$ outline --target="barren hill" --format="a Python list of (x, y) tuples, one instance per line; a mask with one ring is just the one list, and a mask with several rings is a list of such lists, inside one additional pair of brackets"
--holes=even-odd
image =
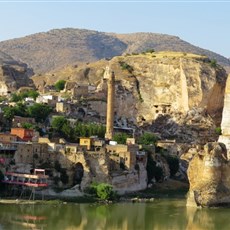
[(218, 63), (226, 67), (230, 67), (230, 60), (218, 54), (192, 45), (182, 40), (179, 37), (162, 34), (150, 33), (118, 34), (101, 32), (82, 29), (64, 28), (66, 29), (55, 29), (47, 32), (35, 34), (20, 38), (0, 42), (0, 50), (10, 55), (15, 59), (26, 63), (33, 69), (35, 73), (43, 73), (55, 69), (60, 68), (68, 64), (87, 62), (91, 62), (105, 58), (110, 58), (129, 53), (138, 53), (149, 49), (153, 49), (156, 51), (178, 51), (199, 54), (208, 56), (211, 59), (216, 59)]

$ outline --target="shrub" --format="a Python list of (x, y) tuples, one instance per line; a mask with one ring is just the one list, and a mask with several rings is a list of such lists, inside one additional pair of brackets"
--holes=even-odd
[(11, 101), (16, 102), (17, 102), (21, 101), (27, 97), (30, 97), (34, 99), (35, 100), (39, 95), (39, 93), (37, 91), (33, 90), (29, 90), (24, 92), (18, 93), (13, 93), (11, 96)]
[(92, 184), (89, 189), (90, 193), (94, 194), (99, 198), (103, 200), (113, 200), (115, 197), (115, 193), (112, 186), (109, 184), (103, 183), (97, 184), (99, 183), (92, 183)]
[(60, 91), (64, 89), (66, 82), (65, 80), (60, 80), (56, 82), (54, 86), (57, 91)]
[(216, 66), (217, 68), (217, 61), (214, 59), (213, 58), (210, 62), (211, 67), (215, 68)]
[(134, 72), (133, 71), (133, 67), (126, 63), (127, 62), (119, 61), (120, 67), (121, 65), (122, 70), (126, 70), (130, 73)]
[(147, 53), (154, 53), (156, 51), (153, 49), (148, 49), (144, 52)]
[(128, 137), (129, 137), (131, 136), (125, 133), (115, 133), (113, 137), (113, 140), (117, 142), (119, 144), (126, 144), (126, 141)]
[(153, 144), (155, 144), (157, 140), (157, 139), (156, 135), (152, 133), (147, 133), (147, 132), (145, 133), (141, 136), (140, 136), (138, 140), (138, 144), (148, 145)]
[(33, 129), (34, 127), (34, 125), (30, 123), (24, 122), (26, 123), (22, 123), (22, 128), (29, 129)]
[(219, 135), (223, 134), (222, 133), (221, 127), (216, 127), (215, 129), (215, 133)]

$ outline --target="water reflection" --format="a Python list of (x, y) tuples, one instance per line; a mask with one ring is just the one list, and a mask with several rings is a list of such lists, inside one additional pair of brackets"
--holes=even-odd
[(218, 209), (204, 209), (198, 210), (185, 207), (185, 200), (177, 200), (164, 199), (149, 203), (123, 203), (107, 205), (89, 204), (73, 204), (51, 205), (0, 205), (0, 229), (13, 229), (29, 229), (60, 230), (104, 230), (102, 229), (111, 230), (130, 230), (138, 230), (142, 229), (149, 230), (163, 230), (168, 229), (173, 230), (188, 229), (186, 230), (225, 229), (230, 229), (230, 223), (228, 217), (228, 213), (229, 209), (220, 208)]

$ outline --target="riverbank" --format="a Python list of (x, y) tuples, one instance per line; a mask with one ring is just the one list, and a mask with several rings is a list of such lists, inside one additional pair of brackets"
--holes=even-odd
[[(130, 193), (125, 194), (121, 196), (117, 196), (114, 202), (152, 202), (156, 198), (185, 198), (189, 188), (189, 186), (187, 183), (175, 180), (170, 179), (162, 183), (158, 183), (154, 184), (151, 188), (147, 188), (146, 190)], [(32, 200), (27, 197), (20, 199), (16, 197), (9, 198), (5, 197), (0, 198), (0, 204), (59, 204), (68, 202), (69, 203), (97, 203), (106, 202), (108, 201), (103, 201), (93, 196), (86, 195), (80, 196), (62, 196), (64, 195), (59, 196), (57, 192), (57, 194), (51, 196), (46, 194), (42, 196), (36, 193), (35, 200)]]

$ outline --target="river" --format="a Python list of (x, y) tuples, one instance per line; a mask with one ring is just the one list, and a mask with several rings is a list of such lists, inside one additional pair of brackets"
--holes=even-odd
[(80, 204), (76, 203), (56, 204), (38, 204), (34, 205), (22, 204), (0, 204), (0, 230), (42, 229), (45, 230), (181, 230), (212, 230), (216, 229), (221, 230), (229, 230), (230, 228), (229, 208), (220, 208), (202, 209), (186, 208), (186, 203), (185, 199), (156, 199), (151, 203), (126, 203), (104, 204)]

